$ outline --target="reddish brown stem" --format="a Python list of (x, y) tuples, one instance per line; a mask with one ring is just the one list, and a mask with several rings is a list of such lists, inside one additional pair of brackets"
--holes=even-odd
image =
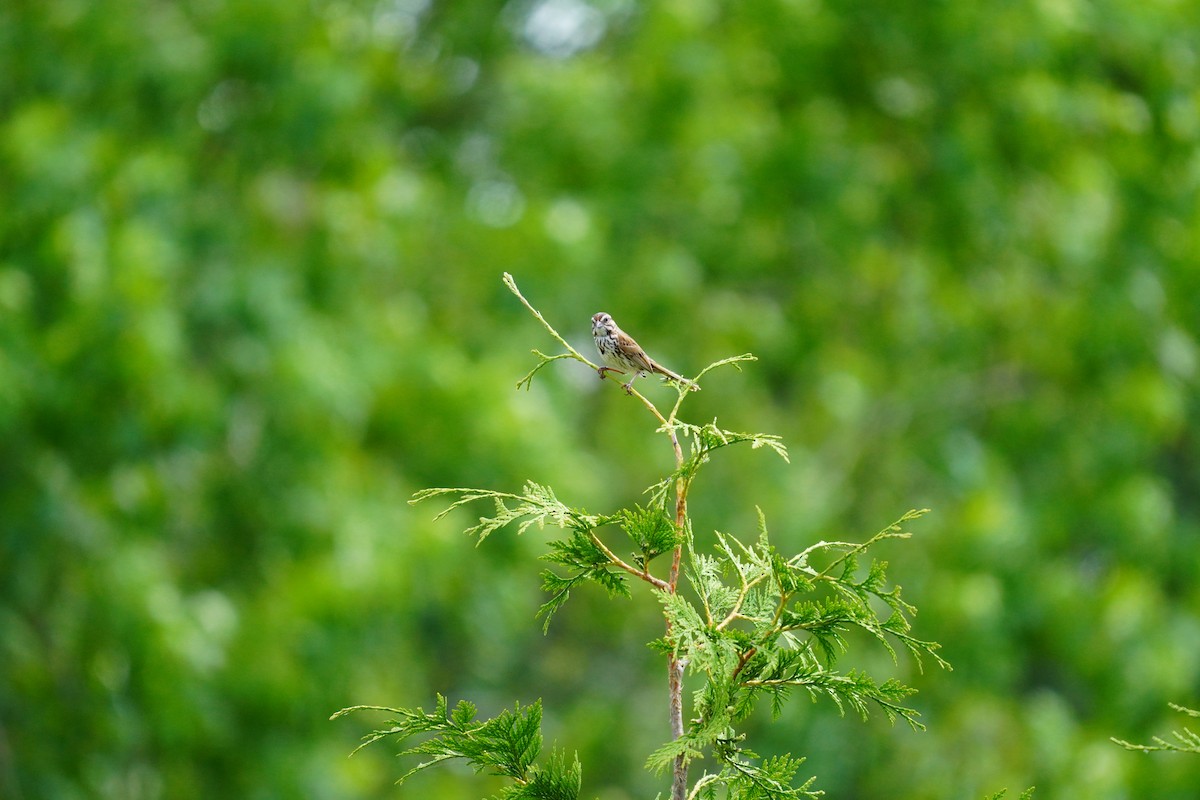
[(757, 650), (755, 647), (751, 647), (739, 657), (739, 660), (731, 676), (732, 679), (736, 679), (749, 660), (756, 654)]
[[(683, 712), (683, 692), (682, 679), (685, 666), (673, 653), (668, 660), (669, 713), (672, 739), (677, 740), (684, 735)], [(672, 594), (677, 591), (687, 513), (687, 482), (681, 479), (676, 482), (675, 522), (681, 543), (675, 548), (669, 578), (669, 590)], [(687, 800), (688, 782), (688, 765), (685, 755), (676, 756), (673, 767), (672, 800)], [(683, 465), (683, 454), (676, 432), (671, 428), (670, 435), (678, 467)], [(671, 626), (668, 620), (666, 633), (668, 642), (671, 637)]]

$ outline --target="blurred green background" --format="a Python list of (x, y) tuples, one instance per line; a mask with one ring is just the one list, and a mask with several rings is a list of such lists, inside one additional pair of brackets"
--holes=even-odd
[(405, 504), (419, 487), (466, 485), (516, 490), (526, 478), (553, 485), (565, 501), (603, 512), (631, 503), (672, 464), (645, 411), (574, 362), (553, 364), (526, 394), (512, 386), (553, 343), (499, 281), (504, 270), (576, 345), (590, 348), (589, 315), (606, 309), (664, 363), (688, 374), (719, 358), (751, 350), (760, 362), (712, 374), (687, 407), (690, 420), (784, 435), (792, 464), (750, 449), (723, 452), (694, 487), (696, 529), (752, 535), (759, 505), (780, 548), (794, 552), (819, 538), (865, 538), (911, 507), (932, 507), (913, 540), (880, 551), (919, 612), (916, 633), (941, 642), (955, 671), (922, 673), (860, 641), (844, 663), (912, 683), (928, 732), (839, 717), (833, 705), (796, 698), (778, 723), (755, 719), (754, 750), (799, 754), (831, 798), (967, 798), (1037, 784), (1037, 798), (1195, 798), (1200, 758), (1125, 753), (1108, 736), (1139, 740), (1184, 724), (1165, 704), (1200, 705), (1200, 409), (1196, 399), (1200, 328), (1200, 6), (1193, 2), (1046, 0), (998, 3), (560, 0), (444, 1), (17, 0), (0, 9), (0, 798), (477, 798), (497, 785), (455, 767), (391, 786), (409, 765), (385, 745), (345, 757), (376, 717), (326, 718), (351, 703), (432, 706), (435, 691), (476, 701), (484, 714), (544, 697), (547, 741), (581, 754), (587, 798), (651, 798), (668, 784), (640, 767), (666, 734), (664, 669), (644, 644), (661, 633), (656, 603), (580, 592), (542, 636), (536, 559), (551, 531), (496, 535), (477, 550), (460, 532), (474, 518)]

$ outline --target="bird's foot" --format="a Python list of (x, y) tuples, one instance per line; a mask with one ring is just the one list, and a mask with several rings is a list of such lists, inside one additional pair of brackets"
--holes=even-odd
[(598, 367), (597, 372), (600, 379), (602, 380), (606, 377), (608, 372), (614, 372), (618, 374), (624, 374), (622, 371), (615, 368), (605, 366), (603, 367)]

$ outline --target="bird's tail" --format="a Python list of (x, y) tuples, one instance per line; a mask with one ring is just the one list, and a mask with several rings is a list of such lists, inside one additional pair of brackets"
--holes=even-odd
[(666, 368), (656, 362), (651, 362), (655, 372), (662, 375), (667, 380), (677, 382), (687, 387), (691, 391), (698, 391), (701, 389), (697, 384)]

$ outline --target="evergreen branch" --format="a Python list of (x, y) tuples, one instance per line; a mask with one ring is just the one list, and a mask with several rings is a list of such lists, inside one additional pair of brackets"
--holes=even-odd
[(558, 342), (566, 349), (569, 353), (553, 357), (547, 357), (535, 350), (534, 353), (547, 360), (527, 376), (518, 386), (525, 382), (542, 366), (550, 360), (554, 360), (558, 358), (570, 357), (587, 365), (596, 370), (600, 368), (573, 348), (546, 320), (538, 310), (531, 305), (518, 288), (514, 279), (510, 273), (504, 271), (502, 280), (509, 289)]
[(651, 574), (645, 569), (640, 569), (627, 563), (614, 554), (599, 538), (593, 531), (590, 535), (595, 544), (605, 555), (611, 564), (649, 583), (659, 590), (669, 590), (670, 586), (667, 582)]
[(573, 757), (569, 764), (565, 752), (553, 750), (548, 757), (545, 767), (531, 769), (531, 778), (525, 785), (512, 788), (500, 796), (501, 800), (577, 800), (581, 786), (581, 766), (577, 756)]
[(735, 620), (741, 618), (742, 610), (752, 588), (763, 576), (761, 573), (753, 576), (750, 574), (753, 563), (753, 553), (738, 540), (733, 540), (750, 558), (750, 563), (743, 563), (734, 552), (729, 543), (729, 539), (722, 533), (716, 532), (718, 543), (718, 549), (724, 553), (728, 563), (732, 566), (738, 577), (737, 597), (723, 620), (715, 626), (718, 630), (723, 629)]
[[(1138, 745), (1110, 736), (1111, 741), (1129, 750), (1149, 753), (1165, 751), (1193, 753), (1200, 754), (1200, 735), (1185, 726), (1181, 731), (1171, 731), (1176, 742), (1171, 742), (1157, 736), (1152, 737), (1153, 745)], [(1200, 711), (1172, 703), (1168, 703), (1170, 707), (1176, 711), (1195, 718), (1200, 716)]]
[(896, 639), (911, 654), (919, 667), (923, 672), (923, 656), (930, 656), (943, 669), (952, 669), (951, 665), (936, 652), (941, 647), (938, 643), (919, 639), (908, 633), (911, 626), (901, 612), (895, 610), (887, 620), (881, 621), (872, 610), (868, 601), (855, 592), (849, 592), (843, 584), (834, 583), (843, 596), (827, 598), (819, 603), (805, 602), (785, 611), (780, 620), (780, 631), (803, 630), (811, 634), (818, 645), (827, 663), (835, 663), (839, 653), (847, 651), (847, 644), (842, 634), (851, 627), (862, 629), (879, 642), (896, 663), (897, 655), (890, 639)]
[[(895, 523), (862, 544), (821, 542), (788, 561), (770, 544), (765, 518), (759, 510), (759, 538), (752, 545), (717, 531), (717, 558), (696, 553), (690, 536), (685, 539), (689, 552), (689, 578), (699, 598), (695, 607), (679, 595), (661, 598), (673, 633), (669, 652), (709, 678), (695, 705), (699, 716), (682, 740), (657, 752), (657, 758), (690, 757), (714, 744), (724, 727), (744, 719), (764, 692), (771, 696), (776, 716), (791, 690), (800, 687), (814, 695), (829, 696), (843, 713), (849, 707), (865, 719), (873, 707), (881, 710), (893, 722), (900, 717), (916, 730), (924, 729), (917, 711), (901, 702), (914, 691), (892, 679), (878, 685), (867, 674), (834, 672), (830, 667), (848, 647), (846, 632), (858, 627), (873, 637), (896, 659), (897, 641), (920, 663), (929, 654), (945, 669), (950, 665), (935, 652), (940, 645), (912, 637), (907, 616), (916, 610), (901, 599), (900, 588), (887, 586), (886, 562), (875, 560), (860, 578), (857, 555), (883, 539), (908, 537)], [(819, 571), (808, 564), (812, 555), (823, 550), (837, 550), (835, 563)], [(794, 603), (795, 595), (811, 592), (826, 584), (832, 594), (816, 600)], [(891, 617), (879, 618), (871, 601), (877, 597), (892, 609)]]
[[(567, 599), (571, 590), (580, 580), (587, 579), (601, 583), (612, 594), (628, 595), (628, 590), (610, 566), (634, 576), (661, 590), (669, 589), (670, 583), (651, 574), (645, 565), (666, 546), (675, 546), (679, 539), (670, 522), (648, 509), (627, 510), (613, 517), (585, 514), (560, 502), (550, 488), (528, 481), (522, 494), (467, 488), (432, 488), (417, 492), (409, 502), (413, 505), (435, 497), (458, 496), (434, 518), (440, 519), (458, 507), (478, 500), (491, 499), (496, 505), (495, 515), (479, 517), (479, 523), (465, 530), (481, 542), (496, 530), (518, 521), (518, 535), (535, 524), (540, 527), (549, 522), (576, 534), (567, 541), (550, 541), (551, 552), (542, 558), (571, 567), (577, 573), (569, 578), (543, 575), (543, 588), (553, 595), (538, 611), (548, 627), (551, 616)], [(615, 554), (595, 533), (594, 528), (619, 520), (626, 530), (642, 547), (641, 566), (632, 565)]]
[(700, 778), (687, 796), (688, 800), (716, 800), (716, 787), (723, 786), (726, 790), (726, 797), (741, 800), (786, 800), (822, 798), (825, 792), (811, 788), (816, 779), (812, 776), (801, 786), (795, 788), (791, 785), (799, 768), (806, 759), (785, 755), (765, 760), (760, 764), (753, 763), (757, 755), (738, 746), (744, 737), (726, 731), (714, 741), (714, 758), (722, 765), (721, 773), (707, 773)]
[(901, 530), (901, 524), (920, 517), (928, 513), (929, 509), (914, 510), (907, 512), (900, 518), (863, 543), (843, 542), (838, 541), (832, 542), (820, 541), (807, 548), (788, 562), (793, 566), (810, 569), (808, 561), (812, 553), (828, 550), (845, 550), (843, 554), (818, 573), (812, 570), (813, 574), (829, 575), (835, 567), (865, 551), (882, 540), (893, 538), (906, 539), (911, 537), (911, 533)]
[(824, 795), (823, 791), (810, 789), (816, 777), (809, 778), (801, 787), (791, 787), (796, 772), (805, 759), (782, 756), (764, 761), (760, 766), (747, 759), (757, 756), (737, 746), (738, 739), (720, 740), (714, 751), (715, 756), (725, 767), (722, 774), (723, 782), (737, 793), (733, 796), (747, 800), (795, 800), (799, 798), (817, 798)]
[[(339, 710), (330, 716), (331, 721), (358, 711), (381, 711), (404, 717), (414, 714), (406, 710), (374, 705), (356, 705)], [(409, 728), (397, 722), (390, 728), (376, 730), (364, 736), (361, 744), (350, 753), (351, 757), (360, 750), (374, 742), (391, 735), (402, 733)], [(417, 709), (417, 715), (422, 714), (421, 709)]]
[[(677, 458), (677, 469), (662, 480), (648, 488), (645, 493), (650, 495), (652, 505), (664, 504), (672, 487), (679, 487), (682, 481), (682, 489), (685, 494), (688, 486), (713, 451), (734, 444), (749, 442), (753, 450), (763, 447), (771, 449), (783, 459), (789, 461), (787, 450), (780, 437), (772, 434), (755, 434), (734, 432), (718, 428), (715, 422), (701, 426), (677, 421), (673, 415), (669, 420), (659, 417), (662, 424), (658, 430), (667, 432), (671, 435)], [(680, 431), (691, 439), (690, 455), (684, 459), (677, 435)]]
[[(562, 359), (578, 359), (583, 357), (577, 354), (566, 353), (549, 356), (534, 348), (531, 352), (539, 358), (539, 362), (533, 369), (517, 382), (516, 387), (519, 391), (523, 386), (527, 390), (531, 388), (533, 376), (547, 365), (554, 361)], [(584, 362), (593, 367), (594, 366), (584, 358)]]
[(705, 622), (691, 603), (677, 592), (665, 590), (657, 593), (657, 597), (664, 608), (664, 612), (672, 633), (669, 645), (673, 654), (678, 658), (687, 658), (692, 670), (724, 672), (722, 662), (736, 658), (736, 649), (729, 645), (726, 638), (718, 636)]
[(687, 796), (687, 800), (696, 800), (700, 797), (702, 792), (705, 798), (714, 798), (713, 790), (709, 788), (710, 784), (715, 785), (719, 785), (723, 783), (722, 775), (710, 773), (705, 773), (694, 785), (692, 789)]
[(723, 738), (729, 738), (732, 732), (730, 727), (734, 721), (734, 710), (730, 685), (710, 681), (699, 694), (696, 701), (699, 717), (693, 720), (686, 731), (681, 731), (678, 736), (652, 753), (647, 762), (647, 767), (658, 772), (675, 763), (681, 758), (690, 761), (702, 758), (704, 749), (714, 745)]
[(780, 436), (772, 434), (735, 432), (718, 428), (715, 421), (702, 426), (676, 421), (670, 426), (679, 430), (692, 439), (691, 455), (688, 461), (695, 461), (698, 468), (712, 451), (735, 444), (749, 442), (752, 448), (768, 447), (786, 461), (790, 463), (786, 447)]
[(780, 623), (780, 630), (784, 632), (803, 630), (810, 634), (819, 647), (825, 662), (831, 665), (835, 663), (839, 654), (849, 649), (842, 634), (851, 626), (863, 621), (866, 616), (862, 610), (839, 598), (827, 598), (820, 602), (802, 602), (785, 611)]
[(575, 586), (591, 577), (587, 572), (581, 571), (567, 578), (562, 577), (550, 570), (546, 570), (541, 573), (543, 591), (551, 594), (551, 598), (541, 606), (534, 617), (544, 617), (543, 630), (544, 634), (548, 632), (550, 621), (554, 614), (570, 598), (570, 592)]
[[(739, 364), (743, 362), (758, 361), (757, 357), (749, 353), (725, 358), (709, 364), (698, 373), (695, 378), (688, 381), (693, 385), (698, 385), (699, 379), (710, 371), (725, 365), (732, 365), (736, 370), (741, 371)], [(684, 400), (690, 394), (690, 387), (686, 384), (675, 383), (679, 395), (668, 417), (669, 420), (675, 420)]]
[(549, 542), (550, 552), (540, 556), (542, 560), (550, 561), (567, 567), (574, 573), (565, 578), (549, 570), (542, 572), (542, 589), (552, 595), (550, 599), (540, 607), (537, 616), (545, 618), (544, 631), (548, 630), (551, 617), (568, 600), (571, 590), (583, 580), (590, 580), (600, 584), (613, 596), (631, 597), (631, 593), (618, 569), (633, 569), (611, 555), (592, 530), (574, 530), (569, 540)]
[(402, 783), (416, 773), (447, 760), (463, 759), (478, 771), (487, 769), (516, 783), (501, 795), (506, 798), (536, 800), (576, 800), (581, 784), (581, 772), (577, 758), (569, 765), (564, 755), (552, 753), (543, 768), (533, 765), (542, 747), (540, 700), (522, 709), (519, 704), (487, 721), (475, 721), (476, 707), (468, 701), (460, 701), (452, 712), (445, 697), (439, 694), (434, 712), (428, 714), (419, 708), (413, 710), (371, 706), (358, 706), (342, 709), (330, 718), (335, 719), (354, 711), (379, 710), (396, 715), (388, 727), (371, 732), (354, 752), (369, 744), (392, 735), (402, 742), (416, 735), (432, 734), (429, 738), (402, 751), (400, 755), (421, 755), (430, 757), (404, 774), (396, 783)]
[(869, 716), (869, 704), (873, 704), (882, 709), (891, 723), (899, 717), (903, 719), (915, 730), (924, 730), (926, 726), (917, 719), (920, 715), (917, 710), (899, 704), (900, 700), (916, 691), (891, 678), (878, 686), (872, 678), (864, 673), (852, 671), (844, 675), (825, 669), (814, 663), (809, 662), (789, 665), (778, 677), (757, 678), (744, 681), (743, 686), (776, 690), (795, 687), (805, 688), (812, 694), (824, 694), (830, 697), (843, 713), (846, 705), (855, 710), (865, 722)]
[(688, 762), (701, 759), (704, 754), (703, 748), (708, 743), (698, 744), (689, 732), (673, 739), (652, 752), (646, 762), (646, 768), (652, 770), (656, 773), (660, 773), (667, 768), (672, 767), (678, 758), (682, 757)]
[[(718, 533), (718, 548), (738, 573), (740, 585), (737, 591), (737, 596), (724, 619), (717, 625), (717, 629), (723, 629), (738, 619), (747, 619), (758, 624), (767, 622), (764, 612), (767, 610), (763, 602), (757, 603), (763, 608), (757, 608), (748, 616), (743, 613), (746, 603), (756, 598), (755, 591), (760, 584), (772, 577), (777, 578), (779, 595), (769, 624), (774, 625), (778, 620), (795, 587), (793, 582), (785, 587), (778, 574), (778, 555), (768, 541), (765, 520), (762, 510), (758, 508), (760, 537), (754, 546), (747, 546), (738, 539)], [(730, 542), (738, 547), (745, 562), (734, 551)]]
[[(563, 529), (589, 530), (603, 523), (603, 517), (582, 513), (567, 506), (557, 499), (550, 488), (530, 481), (525, 484), (524, 493), (520, 495), (489, 490), (465, 488), (431, 488), (416, 492), (409, 501), (410, 506), (435, 497), (459, 495), (457, 499), (435, 516), (435, 520), (441, 519), (456, 508), (481, 499), (492, 499), (496, 507), (495, 517), (479, 517), (479, 524), (466, 529), (466, 534), (477, 536), (480, 543), (495, 531), (513, 522), (523, 519), (517, 531), (520, 535), (536, 523), (540, 528), (548, 521)], [(505, 501), (516, 501), (515, 507), (508, 506)]]
[(721, 574), (722, 565), (717, 559), (697, 553), (689, 536), (687, 543), (689, 562), (688, 579), (697, 593), (704, 608), (707, 623), (718, 629), (722, 626), (715, 623), (715, 614), (723, 613), (723, 609), (730, 607), (736, 602), (738, 592), (724, 583)]
[(707, 373), (715, 369), (723, 366), (730, 365), (739, 371), (741, 371), (740, 363), (746, 362), (757, 361), (757, 357), (750, 353), (745, 353), (740, 355), (726, 358), (717, 361), (710, 364), (701, 370), (697, 375), (695, 379), (697, 381)]
[(653, 559), (676, 548), (682, 541), (682, 536), (680, 531), (666, 514), (664, 507), (651, 505), (647, 509), (635, 504), (632, 508), (622, 509), (613, 516), (615, 520), (639, 549), (634, 559), (643, 569)]

